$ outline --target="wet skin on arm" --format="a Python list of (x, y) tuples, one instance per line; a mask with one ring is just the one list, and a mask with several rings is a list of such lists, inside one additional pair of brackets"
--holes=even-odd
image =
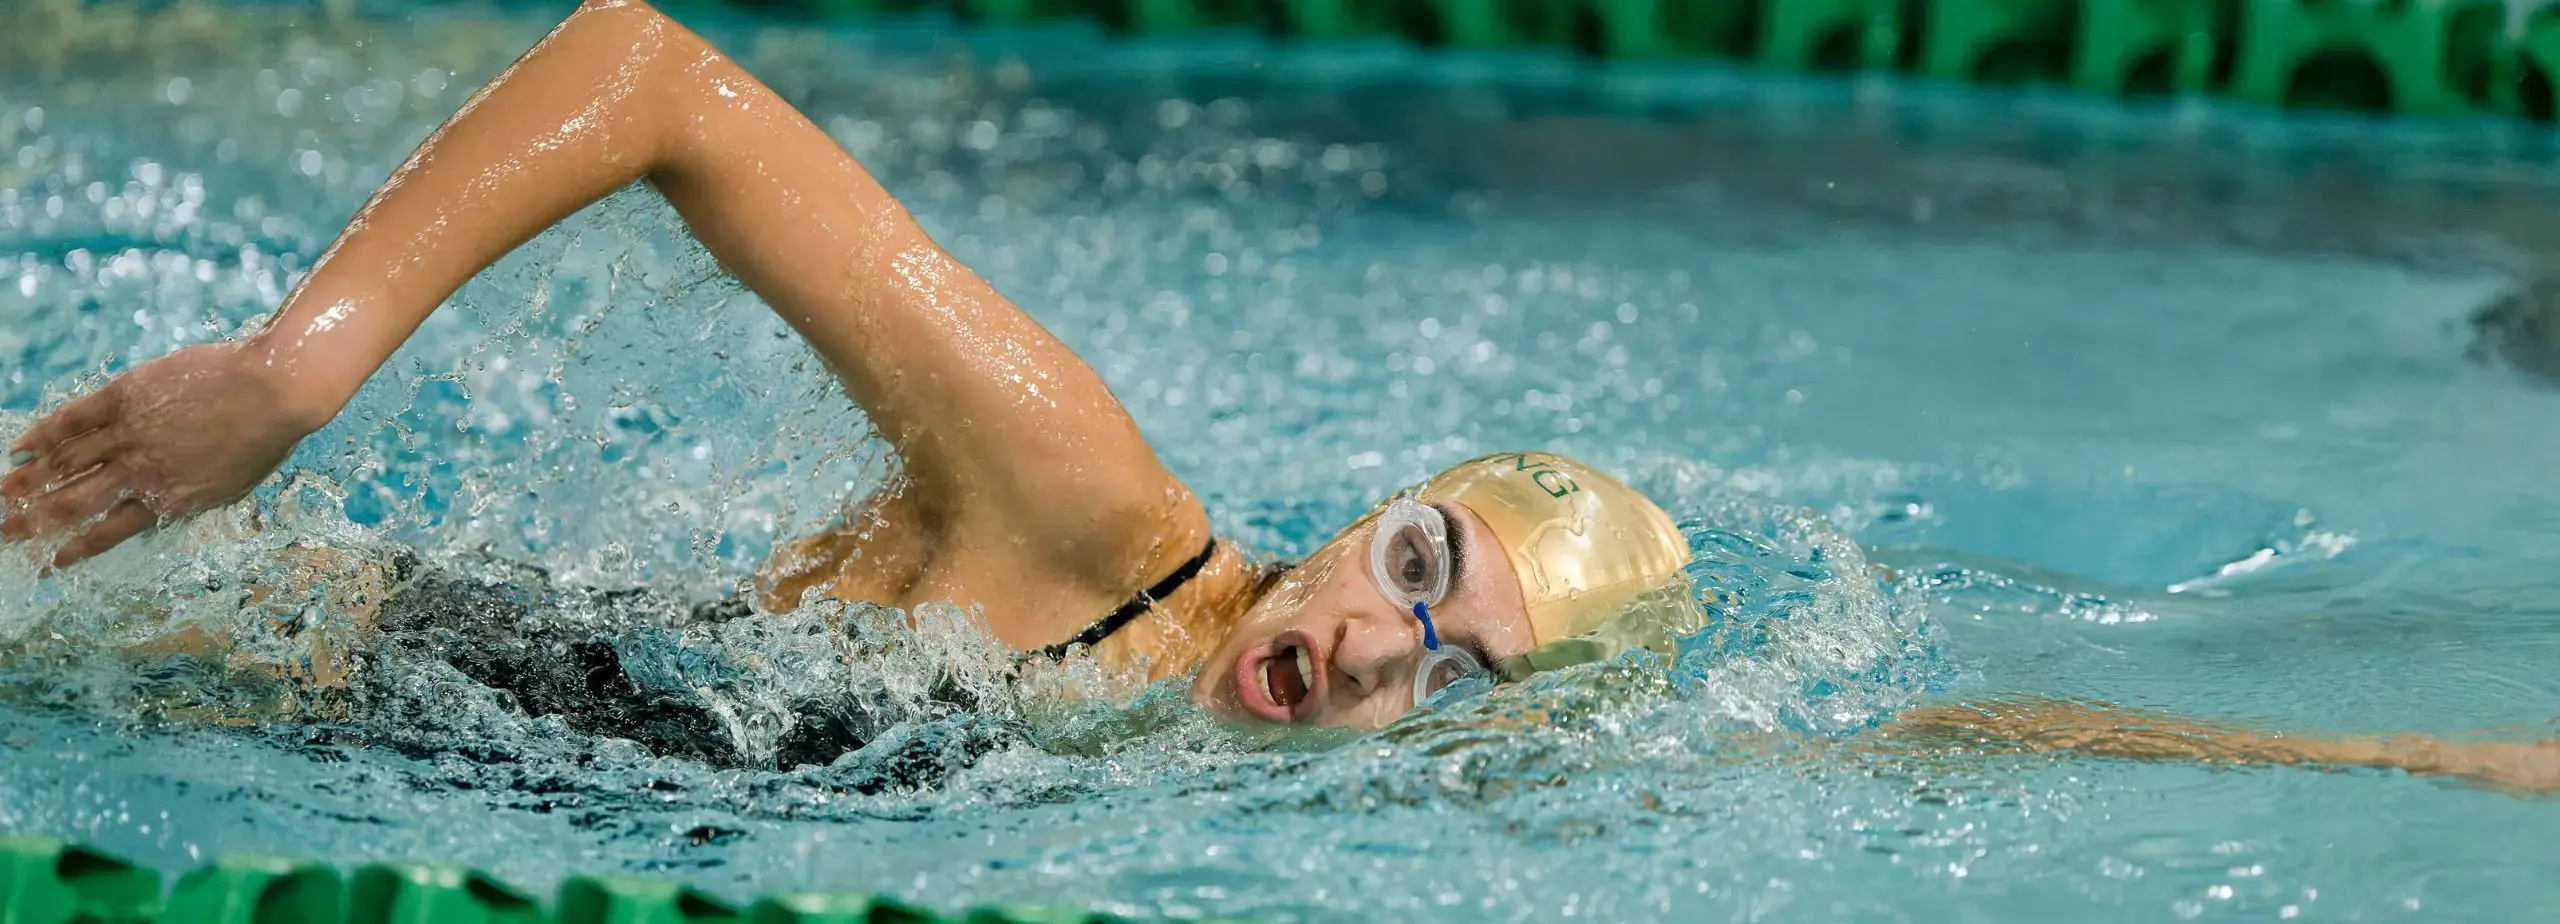
[(999, 640), (1023, 648), (1062, 639), (1195, 552), (1209, 535), (1205, 511), (1159, 461), (1097, 374), (1027, 315), (941, 249), (853, 159), (797, 111), (694, 34), (637, 0), (590, 0), (461, 108), (366, 203), (264, 330), (241, 341), (193, 347), (144, 364), (48, 416), (10, 448), (24, 462), (0, 482), (7, 538), (63, 541), (56, 566), (94, 555), (163, 520), (185, 517), (240, 498), (276, 468), (302, 438), (326, 422), (440, 303), (475, 273), (572, 211), (635, 181), (647, 181), (671, 200), (697, 238), (809, 341), (904, 462), (900, 485), (853, 519), (859, 530), (786, 546), (773, 571), (795, 586), (903, 606), (926, 600), (982, 605)]

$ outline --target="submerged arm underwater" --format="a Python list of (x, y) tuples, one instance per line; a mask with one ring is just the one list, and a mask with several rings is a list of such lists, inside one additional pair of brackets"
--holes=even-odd
[(2226, 767), (2296, 766), (2317, 769), (2374, 769), (2402, 771), (2414, 775), (2458, 778), (2507, 790), (2541, 794), (2560, 792), (2560, 741), (2506, 742), (2455, 742), (2419, 735), (2329, 737), (2256, 729), (2153, 712), (2045, 698), (2009, 697), (1921, 707), (1903, 712), (1859, 742), (1860, 749), (1879, 754), (2064, 754), (2161, 762), (2187, 762)]
[(809, 120), (701, 39), (639, 0), (589, 0), (431, 135), (366, 203), (262, 331), (239, 341), (192, 347), (140, 365), (46, 417), (13, 445), (0, 534), (11, 540), (61, 540), (57, 568), (93, 556), (158, 523), (240, 499), (282, 463), (298, 442), (329, 421), (432, 311), (473, 275), (570, 213), (638, 180), (670, 199), (696, 237), (810, 343), (903, 461), (901, 482), (870, 503), (856, 525), (786, 546), (768, 583), (768, 602), (787, 607), (809, 589), (898, 606), (929, 600), (985, 605), (999, 639), (1023, 648), (1055, 641), (1194, 553), (1209, 536), (1205, 511), (1160, 462), (1098, 375), (1043, 328), (939, 247), (877, 182)]

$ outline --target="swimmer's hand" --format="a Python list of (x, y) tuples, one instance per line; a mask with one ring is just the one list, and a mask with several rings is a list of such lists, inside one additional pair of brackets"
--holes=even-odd
[(2508, 792), (2541, 796), (2560, 795), (2560, 741), (2535, 742), (2491, 742), (2436, 745), (2429, 761), (2438, 772)]
[(51, 561), (57, 569), (99, 554), (160, 522), (183, 518), (240, 499), (283, 463), (295, 445), (327, 419), (326, 412), (308, 412), (258, 340), (194, 346), (136, 366), (97, 390), (51, 412), (8, 447), (12, 469), (0, 482), (0, 538), (10, 542), (63, 542)]

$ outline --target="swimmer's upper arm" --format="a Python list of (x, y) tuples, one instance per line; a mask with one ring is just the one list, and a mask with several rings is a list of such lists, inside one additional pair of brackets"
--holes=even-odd
[[(648, 178), (677, 208), (700, 241), (805, 337), (904, 459), (911, 505), (937, 534), (970, 533), (1024, 547), (1012, 553), (1061, 558), (1068, 568), (1129, 569), (1169, 533), (1205, 535), (1205, 514), (1154, 454), (1132, 419), (1092, 368), (982, 278), (944, 251), (856, 161), (803, 115), (697, 37), (670, 26), (688, 53), (660, 57), (652, 82), (662, 90), (660, 158)], [(1186, 544), (1166, 560), (1188, 556)]]

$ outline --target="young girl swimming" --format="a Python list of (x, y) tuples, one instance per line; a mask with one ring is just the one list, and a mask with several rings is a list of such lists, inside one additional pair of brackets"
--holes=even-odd
[[(260, 333), (147, 361), (47, 416), (12, 444), (0, 537), (60, 544), (51, 561), (64, 568), (155, 526), (240, 499), (337, 411), (439, 304), (479, 270), (575, 210), (637, 180), (664, 194), (700, 241), (811, 344), (903, 461), (901, 475), (826, 531), (783, 544), (759, 576), (759, 607), (788, 610), (809, 594), (902, 607), (948, 601), (978, 612), (995, 641), (1037, 657), (1086, 648), (1101, 662), (1153, 680), (1193, 674), (1192, 698), (1238, 724), (1381, 727), (1467, 674), (1514, 679), (1647, 647), (1665, 649), (1699, 617), (1682, 571), (1688, 548), (1670, 517), (1640, 493), (1581, 462), (1533, 451), (1488, 456), (1457, 466), (1382, 504), (1289, 570), (1264, 568), (1213, 535), (1203, 506), (1163, 465), (1096, 373), (1014, 304), (944, 252), (855, 161), (799, 113), (702, 40), (639, 0), (589, 0), (424, 142), (366, 204)], [(1882, 742), (2248, 763), (2387, 767), (2537, 788), (2560, 787), (2560, 751), (2548, 745), (2318, 739), (2215, 728), (2054, 702), (1916, 709), (1877, 734)], [(402, 586), (375, 614), (387, 632), (441, 637), (495, 686), (548, 658), (572, 660), (568, 683), (513, 681), (527, 710), (577, 715), (593, 697), (617, 696), (610, 651), (476, 638), (473, 626), (505, 622), (468, 587), (418, 597), (416, 575), (393, 575)], [(639, 711), (628, 723), (673, 741), (698, 732), (698, 720)]]

